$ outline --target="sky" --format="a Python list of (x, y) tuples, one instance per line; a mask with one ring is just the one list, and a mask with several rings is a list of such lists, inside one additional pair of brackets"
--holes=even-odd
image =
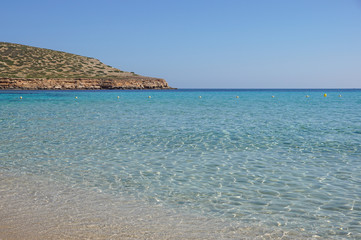
[(0, 26), (0, 41), (16, 43), (62, 51), (95, 58), (108, 65), (142, 75), (162, 78), (166, 79), (170, 86), (180, 88), (361, 88), (361, 0), (216, 0), (141, 0), (95, 1), (89, 0), (37, 1), (6, 0), (1, 3)]

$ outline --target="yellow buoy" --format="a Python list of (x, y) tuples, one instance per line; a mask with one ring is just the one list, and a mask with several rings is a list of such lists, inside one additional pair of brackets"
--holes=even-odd
[(324, 97), (327, 97), (327, 94), (325, 92)]
[(20, 100), (21, 99), (24, 97), (20, 96)]
[(121, 97), (117, 96), (118, 99)]
[(309, 98), (309, 95), (306, 95), (306, 98)]
[(239, 98), (239, 96), (236, 96), (236, 98)]
[(342, 97), (342, 95), (339, 95), (339, 97)]
[(78, 99), (77, 95), (75, 98), (76, 99)]
[(272, 98), (276, 97), (272, 95)]
[(151, 98), (151, 96), (148, 96), (148, 98)]
[(202, 98), (202, 96), (199, 96), (199, 98)]

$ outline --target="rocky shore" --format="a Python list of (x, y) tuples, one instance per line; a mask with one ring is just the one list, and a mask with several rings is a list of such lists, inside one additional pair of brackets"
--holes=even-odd
[(170, 87), (169, 87), (167, 82), (163, 79), (138, 76), (129, 77), (122, 79), (86, 79), (84, 78), (54, 79), (36, 78), (38, 79), (16, 78), (0, 78), (0, 89), (5, 89), (38, 90), (76, 90), (84, 89), (82, 90), (99, 89), (175, 89)]

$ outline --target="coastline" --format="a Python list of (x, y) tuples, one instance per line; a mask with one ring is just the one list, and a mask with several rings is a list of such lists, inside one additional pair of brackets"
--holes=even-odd
[(175, 89), (168, 86), (168, 83), (164, 79), (147, 77), (137, 76), (129, 77), (116, 79), (108, 78), (65, 78), (59, 79), (33, 78), (8, 78), (0, 77), (0, 89), (3, 90), (90, 90), (113, 89)]

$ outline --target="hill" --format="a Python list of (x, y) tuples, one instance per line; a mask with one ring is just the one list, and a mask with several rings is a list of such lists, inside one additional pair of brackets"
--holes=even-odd
[(140, 76), (132, 72), (126, 72), (110, 66), (103, 63), (97, 59), (59, 51), (5, 42), (0, 42), (0, 89), (105, 89), (113, 88), (136, 89), (170, 88), (164, 79)]

